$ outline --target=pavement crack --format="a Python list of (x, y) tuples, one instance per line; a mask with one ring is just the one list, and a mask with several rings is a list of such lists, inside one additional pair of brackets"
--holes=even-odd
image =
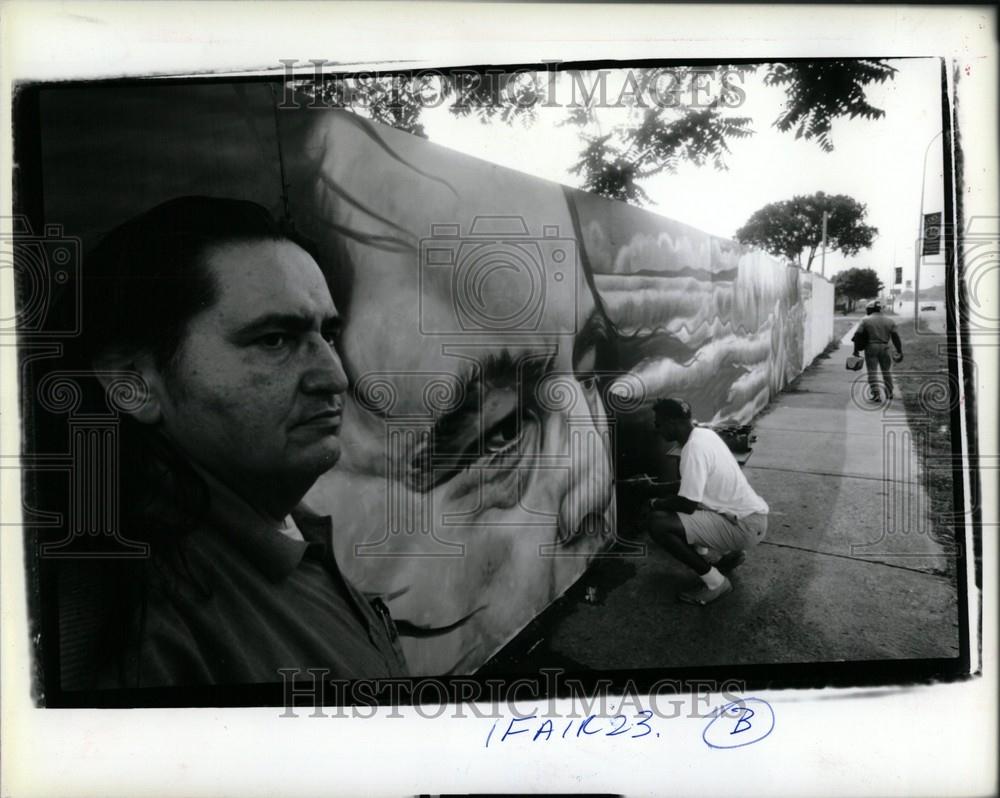
[[(942, 573), (935, 570), (926, 570), (902, 565), (898, 565), (871, 558), (862, 558), (783, 543), (765, 540), (758, 545), (767, 545), (796, 550), (814, 554), (865, 563), (874, 564), (945, 580), (950, 583), (947, 573)], [(947, 557), (947, 555), (926, 554), (918, 556), (930, 559)]]
[(751, 465), (748, 463), (743, 470), (764, 470), (832, 477), (865, 480), (903, 484), (916, 484), (920, 481), (916, 478), (910, 479), (895, 479), (883, 476), (876, 476), (857, 474), (845, 472), (836, 472), (816, 471), (799, 468), (784, 468), (776, 466), (769, 466)]
[(781, 406), (780, 401), (781, 397), (790, 395), (813, 394), (843, 396), (844, 394), (843, 390), (835, 391), (825, 391), (806, 388), (801, 388), (797, 389), (784, 389), (777, 395), (776, 400), (778, 406)]
[(811, 430), (792, 427), (784, 427), (757, 425), (754, 429), (762, 432), (771, 431), (778, 431), (795, 432), (801, 434), (814, 434), (825, 435), (836, 434), (849, 437), (870, 438), (870, 433), (861, 432), (861, 433), (846, 432), (841, 430)]

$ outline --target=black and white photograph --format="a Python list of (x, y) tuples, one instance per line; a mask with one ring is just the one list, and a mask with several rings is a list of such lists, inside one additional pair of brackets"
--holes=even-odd
[[(695, 724), (699, 756), (753, 757), (754, 794), (765, 786), (781, 737), (797, 737), (774, 698), (858, 691), (953, 689), (981, 680), (995, 596), (994, 440), (995, 375), (983, 369), (981, 347), (996, 347), (997, 229), (994, 162), (972, 171), (973, 139), (996, 143), (995, 95), (988, 130), (968, 129), (963, 84), (996, 67), (995, 12), (968, 8), (960, 22), (992, 24), (991, 48), (965, 60), (946, 50), (821, 53), (646, 48), (632, 56), (556, 46), (484, 59), (411, 57), (398, 41), (363, 60), (303, 49), (242, 67), (23, 75), (10, 83), (12, 204), (4, 210), (4, 631), (24, 657), (5, 654), (5, 698), (15, 671), (30, 713), (49, 718), (156, 717), (266, 717), (277, 735), (312, 716), (342, 718), (371, 735), (376, 714), (402, 740), (393, 716), (455, 729), (462, 707), (492, 706), (462, 733), (479, 756), (617, 758), (654, 757), (680, 723)], [(498, 766), (507, 778), (382, 783), (348, 775), (336, 794), (462, 791), (566, 793), (568, 783)], [(576, 783), (577, 793), (726, 794), (720, 783), (670, 788), (603, 776)], [(984, 759), (981, 773), (941, 781), (963, 796), (996, 768)], [(527, 5), (492, 6), (506, 26)], [(924, 786), (905, 782), (893, 794), (923, 794)]]

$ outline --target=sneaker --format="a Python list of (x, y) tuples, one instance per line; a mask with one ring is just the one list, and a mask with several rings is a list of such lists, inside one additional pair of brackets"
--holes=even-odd
[(721, 572), (726, 573), (730, 572), (745, 562), (746, 558), (745, 550), (737, 550), (724, 555), (715, 563), (715, 567)]
[(873, 392), (869, 398), (871, 402), (876, 403), (881, 403), (881, 397), (878, 392)]
[(678, 594), (678, 599), (682, 602), (702, 606), (706, 605), (715, 601), (733, 591), (733, 584), (724, 576), (724, 582), (715, 590), (703, 585), (700, 589), (682, 592)]

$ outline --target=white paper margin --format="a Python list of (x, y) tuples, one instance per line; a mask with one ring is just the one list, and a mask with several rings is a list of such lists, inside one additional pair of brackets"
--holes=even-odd
[[(472, 717), (425, 719), (406, 709), (407, 719), (279, 718), (280, 710), (37, 710), (30, 702), (22, 539), (16, 527), (4, 526), (0, 544), (2, 603), (2, 780), (0, 796), (275, 795), (384, 795), (480, 791), (616, 792), (631, 795), (976, 795), (996, 792), (996, 703), (997, 499), (994, 472), (986, 471), (983, 482), (983, 663), (984, 677), (961, 684), (888, 690), (756, 692), (774, 707), (776, 730), (766, 742), (737, 751), (712, 751), (700, 741), (705, 720), (678, 718), (656, 724), (661, 744), (620, 738), (554, 740), (549, 743), (483, 745), (492, 721)], [(598, 59), (942, 55), (958, 65), (966, 217), (998, 217), (996, 13), (990, 7), (666, 6), (271, 3), (5, 3), (0, 10), (0, 65), (3, 131), (11, 130), (11, 82), (13, 78), (47, 80), (135, 75), (223, 74), (278, 70), (281, 58), (349, 63), (439, 66)], [(973, 349), (977, 359), (979, 444), (983, 455), (997, 454), (997, 344), (983, 340)], [(0, 346), (2, 455), (18, 452), (18, 409), (14, 349)], [(3, 523), (15, 523), (20, 493), (17, 471), (2, 468)], [(2, 141), (2, 216), (10, 216), (11, 140), (6, 131)], [(12, 297), (10, 269), (5, 269), (0, 293)]]

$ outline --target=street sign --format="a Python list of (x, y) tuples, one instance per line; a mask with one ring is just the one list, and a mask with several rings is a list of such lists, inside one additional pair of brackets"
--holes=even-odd
[(902, 281), (902, 267), (895, 267), (895, 275), (894, 284), (899, 285)]
[(923, 238), (922, 256), (941, 254), (940, 253), (942, 212), (933, 213), (924, 214)]

